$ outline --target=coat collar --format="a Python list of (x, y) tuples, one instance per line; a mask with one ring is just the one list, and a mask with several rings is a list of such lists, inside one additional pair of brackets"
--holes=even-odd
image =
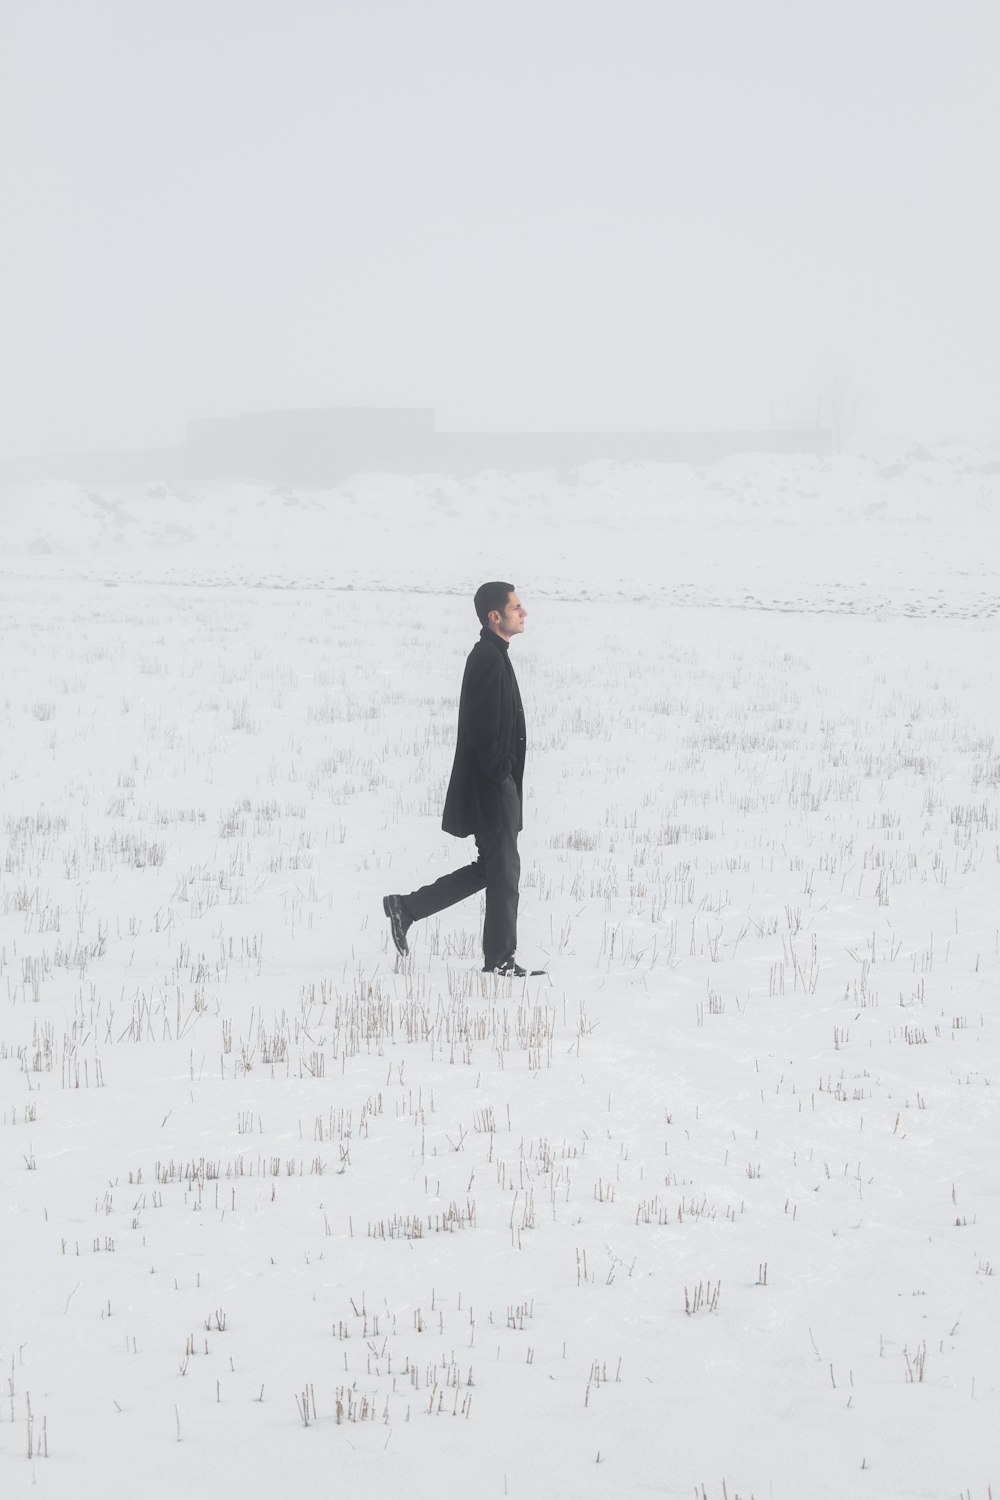
[(480, 635), (480, 639), (493, 643), (496, 647), (506, 653), (509, 651), (509, 642), (504, 640), (494, 632), (487, 627), (483, 627)]

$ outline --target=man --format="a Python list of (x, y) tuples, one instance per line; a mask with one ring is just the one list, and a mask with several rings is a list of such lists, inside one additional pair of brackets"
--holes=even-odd
[(457, 745), (442, 821), (443, 830), (457, 837), (475, 836), (478, 860), (406, 895), (386, 895), (382, 906), (390, 921), (393, 941), (400, 955), (408, 953), (407, 930), (414, 921), (421, 920), (485, 888), (486, 904), (483, 938), (484, 972), (516, 977), (527, 974), (515, 959), (520, 864), (516, 839), (522, 827), (522, 790), (526, 741), (525, 720), (517, 682), (508, 656), (511, 637), (524, 632), (526, 612), (510, 583), (495, 581), (481, 585), (473, 601), (483, 630), (467, 659), (459, 703)]

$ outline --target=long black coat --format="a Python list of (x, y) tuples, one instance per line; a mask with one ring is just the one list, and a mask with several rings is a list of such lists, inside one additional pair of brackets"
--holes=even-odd
[(521, 801), (526, 743), (525, 720), (519, 691), (508, 653), (508, 643), (485, 627), (467, 659), (459, 703), (457, 746), (442, 819), (443, 830), (458, 837), (498, 830), (501, 826), (501, 802), (500, 789), (507, 777), (512, 777)]

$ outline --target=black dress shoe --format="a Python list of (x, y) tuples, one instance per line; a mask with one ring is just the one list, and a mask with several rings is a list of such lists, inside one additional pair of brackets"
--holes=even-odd
[(390, 922), (393, 942), (399, 954), (404, 955), (409, 953), (406, 933), (413, 920), (409, 915), (405, 907), (401, 896), (396, 893), (383, 897), (383, 909)]
[(504, 977), (522, 978), (527, 977), (539, 977), (547, 972), (543, 969), (527, 970), (513, 960), (509, 960), (492, 968), (484, 968), (482, 972)]

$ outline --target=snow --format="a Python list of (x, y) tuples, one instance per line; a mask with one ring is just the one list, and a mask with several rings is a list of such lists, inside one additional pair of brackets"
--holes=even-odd
[[(996, 1165), (1000, 860), (996, 487), (990, 451), (951, 448), (830, 461), (750, 456), (705, 468), (596, 466), (575, 476), (365, 477), (324, 495), (249, 486), (92, 493), (68, 482), (3, 497), (3, 865), (0, 875), (0, 1116), (4, 1130), (2, 1493), (125, 1497), (296, 1492), (329, 1480), (341, 1490), (563, 1497), (959, 1497), (984, 1500), (996, 1480), (999, 1183)], [(512, 649), (530, 726), (519, 951), (550, 974), (521, 984), (481, 976), (475, 900), (413, 929), (407, 961), (391, 949), (380, 896), (432, 879), (468, 854), (438, 828), (462, 663), (476, 633), (470, 594), (484, 576), (512, 577), (530, 615)]]
[(943, 442), (934, 449), (892, 449), (865, 458), (751, 454), (710, 465), (592, 464), (566, 475), (485, 473), (464, 484), (446, 475), (365, 475), (328, 490), (248, 483), (87, 487), (67, 481), (0, 488), (5, 568), (48, 577), (125, 578), (140, 582), (237, 583), (306, 587), (393, 588), (465, 594), (467, 578), (520, 567), (548, 597), (658, 598), (671, 603), (864, 612), (959, 613), (981, 617), (996, 608), (995, 559), (1000, 541), (1000, 449)]

